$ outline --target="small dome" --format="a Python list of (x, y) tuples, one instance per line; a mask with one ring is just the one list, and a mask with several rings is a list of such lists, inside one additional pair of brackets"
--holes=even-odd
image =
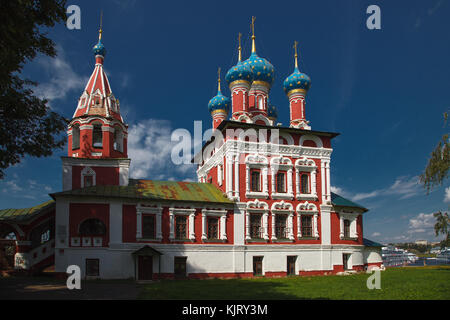
[(249, 58), (243, 63), (245, 66), (249, 66), (252, 71), (253, 75), (253, 81), (261, 81), (266, 82), (270, 85), (274, 82), (274, 68), (272, 64), (265, 59), (260, 57), (254, 51)]
[(93, 48), (93, 51), (95, 56), (100, 55), (104, 57), (105, 57), (106, 53), (106, 49), (100, 40), (99, 41)]
[(269, 105), (267, 112), (267, 115), (269, 119), (274, 120), (278, 118), (278, 112), (276, 107), (272, 105)]
[(298, 68), (295, 68), (294, 72), (284, 80), (283, 87), (286, 94), (287, 94), (292, 90), (297, 89), (301, 89), (307, 91), (308, 91), (311, 85), (311, 80), (309, 76), (304, 73), (300, 72)]
[(230, 84), (235, 81), (240, 80), (244, 80), (250, 82), (253, 80), (253, 75), (252, 71), (248, 65), (244, 65), (243, 61), (239, 61), (236, 65), (231, 68), (230, 68), (225, 77), (225, 81), (226, 80), (228, 84)]
[(208, 104), (208, 108), (210, 113), (211, 113), (217, 110), (223, 110), (227, 113), (228, 113), (230, 108), (231, 102), (230, 98), (226, 97), (227, 96), (222, 95), (221, 91), (219, 90), (217, 95), (210, 100)]

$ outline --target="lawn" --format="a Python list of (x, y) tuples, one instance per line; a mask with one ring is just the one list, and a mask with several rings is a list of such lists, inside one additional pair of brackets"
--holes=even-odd
[(369, 274), (364, 273), (342, 276), (287, 277), (283, 278), (230, 279), (224, 280), (217, 279), (205, 280), (166, 280), (144, 285), (141, 290), (139, 298), (144, 299), (192, 299), (196, 300), (209, 299), (225, 300), (242, 299), (255, 299), (259, 300), (272, 299), (362, 299), (366, 300), (387, 299), (405, 300), (418, 299), (450, 299), (450, 266), (430, 266), (426, 267), (415, 267), (391, 268), (381, 272), (381, 289), (368, 290), (366, 284)]

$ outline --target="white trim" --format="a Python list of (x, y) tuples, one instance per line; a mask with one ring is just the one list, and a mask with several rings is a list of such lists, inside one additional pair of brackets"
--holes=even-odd
[(196, 209), (194, 208), (175, 208), (171, 207), (170, 209), (169, 207), (170, 233), (169, 239), (171, 240), (175, 240), (174, 227), (174, 226), (175, 215), (185, 215), (189, 216), (188, 227), (188, 233), (189, 231), (188, 238), (190, 240), (195, 240), (194, 220)]
[(226, 217), (227, 211), (225, 210), (220, 210), (202, 209), (202, 240), (206, 240), (207, 238), (207, 229), (206, 231), (207, 218), (208, 216), (219, 217), (220, 219), (220, 230), (219, 239), (222, 240), (227, 240), (226, 229)]
[(93, 177), (92, 186), (95, 186), (96, 184), (96, 173), (90, 166), (86, 166), (81, 172), (81, 188), (84, 188), (84, 177), (87, 176), (91, 176)]

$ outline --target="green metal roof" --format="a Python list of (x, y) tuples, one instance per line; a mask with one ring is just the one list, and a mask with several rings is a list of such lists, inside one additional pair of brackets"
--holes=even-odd
[(0, 209), (0, 221), (10, 221), (21, 222), (29, 219), (33, 217), (55, 205), (54, 199), (40, 204), (30, 208), (16, 209)]
[(109, 197), (152, 200), (157, 201), (174, 201), (205, 202), (232, 204), (233, 202), (226, 197), (221, 190), (212, 184), (206, 183), (166, 181), (140, 180), (130, 179), (129, 186), (123, 186), (101, 185), (72, 190), (51, 194), (54, 199), (57, 196), (86, 196)]
[(364, 212), (368, 211), (368, 209), (349, 200), (343, 197), (332, 192), (331, 191), (331, 196), (332, 204), (335, 206), (349, 207), (354, 208), (358, 208), (363, 210)]
[(365, 238), (363, 238), (363, 242), (364, 246), (371, 247), (384, 247), (384, 245), (377, 242), (375, 242)]

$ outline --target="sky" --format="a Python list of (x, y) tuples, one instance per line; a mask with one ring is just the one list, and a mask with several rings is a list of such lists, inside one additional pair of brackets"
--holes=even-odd
[[(23, 76), (40, 83), (34, 90), (36, 95), (47, 98), (52, 109), (71, 119), (78, 100), (94, 67), (92, 48), (97, 43), (100, 13), (103, 9), (103, 42), (107, 50), (104, 66), (114, 94), (120, 100), (122, 115), (129, 126), (129, 156), (132, 160), (131, 177), (161, 180), (179, 180), (196, 181), (195, 168), (189, 165), (174, 165), (170, 160), (172, 130), (183, 128), (193, 132), (195, 121), (202, 121), (203, 131), (211, 127), (211, 118), (207, 108), (208, 101), (217, 93), (217, 68), (221, 67), (224, 73), (237, 62), (237, 34), (243, 33), (243, 59), (250, 55), (251, 16), (255, 16), (256, 47), (258, 55), (270, 61), (275, 67), (275, 81), (270, 92), (270, 102), (278, 107), (279, 121), (286, 127), (289, 123), (288, 100), (282, 89), (283, 80), (293, 72), (293, 41), (299, 42), (299, 68), (313, 79), (306, 101), (306, 116), (313, 130), (341, 133), (332, 143), (331, 180), (333, 191), (368, 208), (363, 219), (365, 237), (382, 243), (414, 241), (420, 239), (435, 240), (433, 211), (448, 211), (450, 203), (449, 179), (428, 194), (418, 180), (426, 165), (431, 152), (448, 129), (444, 126), (443, 113), (449, 111), (450, 63), (450, 2), (440, 0), (426, 1), (281, 1), (138, 1), (82, 1), (68, 0), (66, 5), (79, 5), (81, 12), (81, 30), (69, 30), (63, 23), (48, 31), (48, 35), (57, 44), (58, 57), (39, 56), (25, 66)], [(48, 158), (25, 157), (20, 163), (6, 170), (6, 178), (0, 181), (0, 208), (20, 208), (33, 206), (49, 199), (48, 193), (60, 191), (62, 187), (62, 169), (60, 157), (67, 155), (67, 147)], [(368, 5), (377, 4), (381, 11), (381, 30), (369, 30), (366, 25)], [(229, 97), (229, 89), (222, 85), (222, 92)]]

